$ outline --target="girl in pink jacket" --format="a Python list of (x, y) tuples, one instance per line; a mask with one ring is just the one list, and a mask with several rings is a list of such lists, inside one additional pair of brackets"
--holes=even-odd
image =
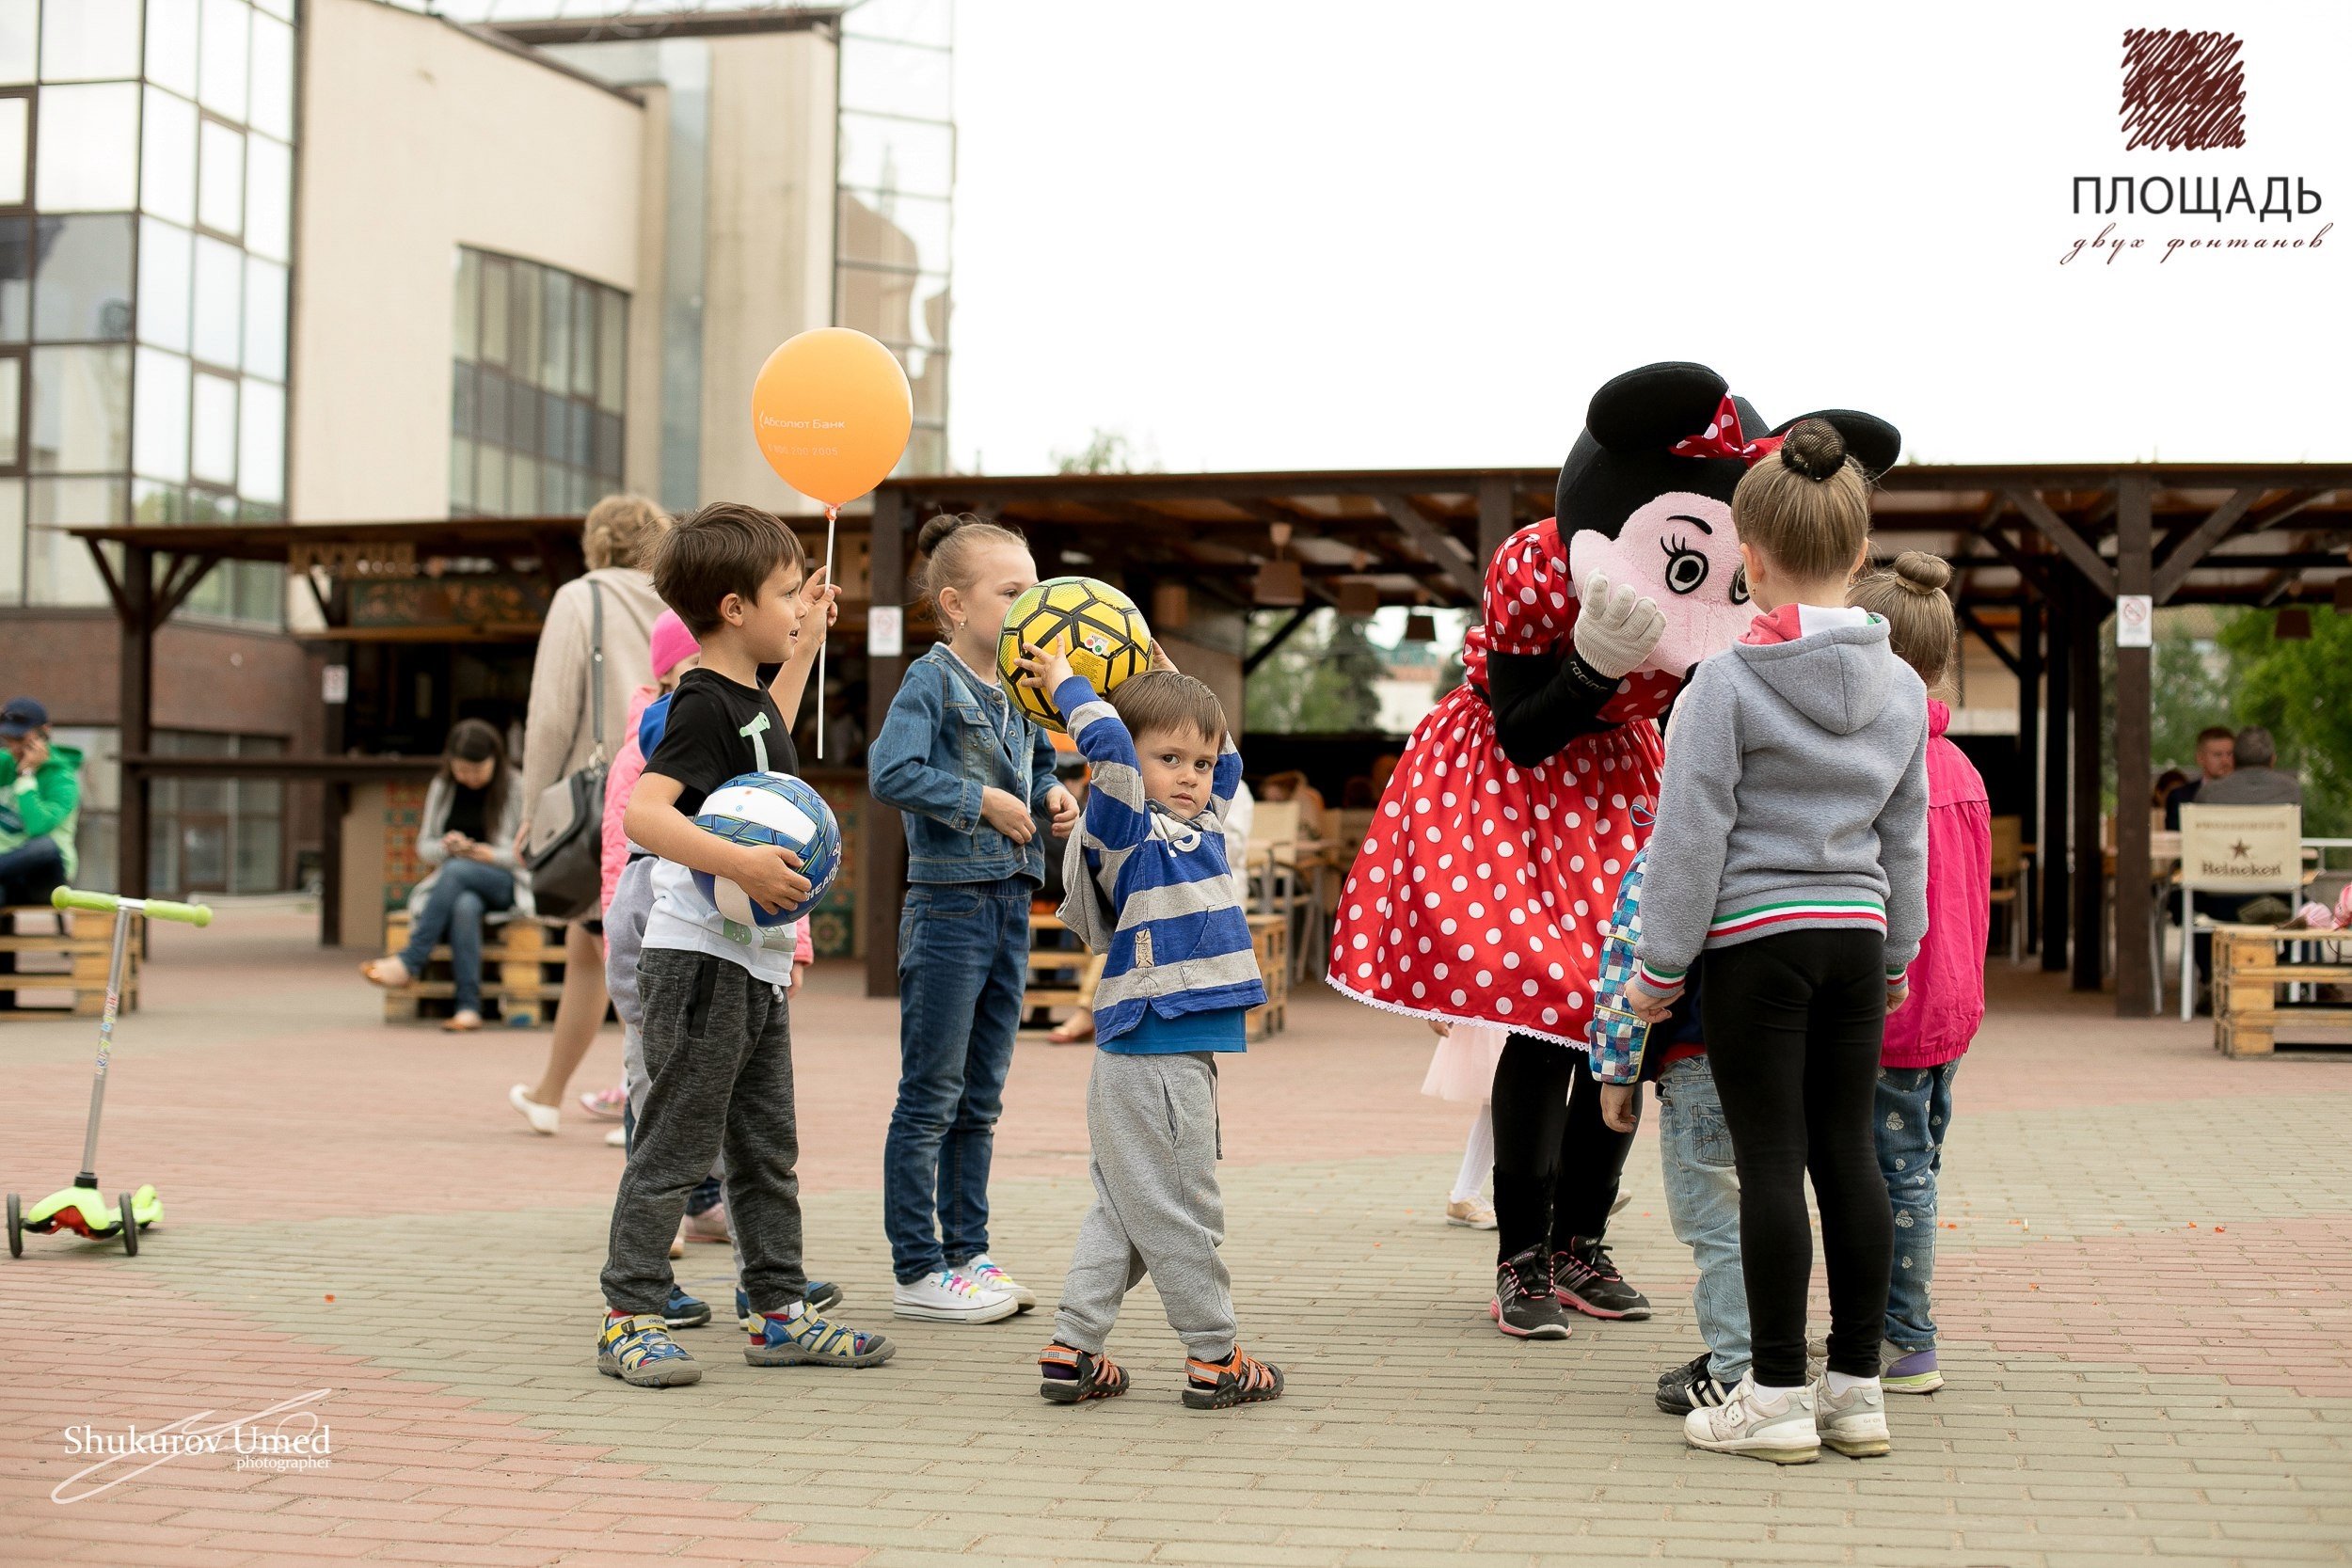
[[(1877, 1095), (1876, 1147), (1893, 1207), (1895, 1240), (1882, 1358), (1882, 1385), (1888, 1393), (1929, 1393), (1941, 1386), (1930, 1295), (1937, 1219), (1936, 1183), (1952, 1109), (1951, 1082), (1984, 1013), (1984, 972), (1990, 905), (1990, 816), (1987, 793), (1979, 773), (1946, 734), (1951, 713), (1945, 702), (1929, 701), (1927, 870), (1928, 932), (1909, 974), (1910, 1004), (1887, 1019)], [(1888, 621), (1893, 649), (1934, 692), (1957, 656), (1957, 618), (1945, 588), (1952, 574), (1947, 562), (1931, 555), (1906, 551), (1892, 567), (1855, 585), (1850, 602)]]

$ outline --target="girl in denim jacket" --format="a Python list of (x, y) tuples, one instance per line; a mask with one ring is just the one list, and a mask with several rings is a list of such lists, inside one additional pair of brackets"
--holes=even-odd
[(952, 1323), (991, 1323), (1034, 1307), (1037, 1298), (989, 1259), (987, 1183), (993, 1143), (1026, 982), (1030, 905), (1045, 877), (1036, 817), (1050, 815), (1053, 833), (1066, 836), (1079, 819), (1078, 803), (1055, 779), (1051, 741), (1009, 701), (993, 675), (998, 636), (1012, 602), (1038, 580), (1034, 560), (1020, 534), (967, 514), (930, 518), (917, 539), (926, 562), (921, 581), (947, 638), (911, 664), (868, 756), (872, 795), (903, 816), (910, 879), (898, 932), (902, 1075), (885, 1145), (884, 1217), (898, 1284), (893, 1304), (898, 1316)]

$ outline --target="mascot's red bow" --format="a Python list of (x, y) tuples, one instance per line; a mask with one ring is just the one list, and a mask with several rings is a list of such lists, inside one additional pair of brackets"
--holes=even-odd
[(1753, 440), (1744, 440), (1740, 419), (1731, 396), (1723, 396), (1716, 416), (1699, 435), (1680, 440), (1671, 449), (1674, 455), (1685, 457), (1716, 458), (1736, 458), (1751, 465), (1779, 449), (1785, 437), (1773, 436), (1760, 436)]

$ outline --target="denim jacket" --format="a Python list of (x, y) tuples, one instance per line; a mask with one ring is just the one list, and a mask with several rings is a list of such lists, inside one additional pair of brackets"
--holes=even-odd
[(996, 687), (984, 683), (943, 642), (911, 663), (880, 733), (869, 746), (869, 785), (876, 800), (901, 812), (908, 844), (908, 880), (913, 883), (990, 882), (1022, 875), (1041, 887), (1044, 879), (1044, 833), (1018, 846), (981, 820), (982, 789), (1004, 788), (1040, 814), (1055, 781), (1052, 745), (1046, 732), (1021, 715)]

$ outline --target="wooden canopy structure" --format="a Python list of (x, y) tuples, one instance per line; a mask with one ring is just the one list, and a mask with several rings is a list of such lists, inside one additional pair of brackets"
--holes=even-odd
[[(1881, 554), (1928, 548), (1953, 562), (1963, 622), (2020, 678), (2019, 741), (2042, 785), (2026, 805), (2026, 838), (2038, 843), (2043, 963), (2095, 990), (2107, 978), (2099, 784), (2108, 745), (2126, 782), (2151, 776), (2150, 649), (2118, 648), (2114, 734), (2101, 720), (2101, 640), (2119, 595), (2145, 595), (2154, 604), (2352, 604), (2352, 464), (2207, 465), (1900, 466), (1883, 477), (1875, 504)], [(843, 518), (842, 551), (867, 556), (866, 580), (844, 601), (843, 631), (866, 628), (870, 607), (904, 605), (913, 539), (921, 520), (944, 511), (977, 510), (1023, 528), (1044, 566), (1117, 579), (1139, 597), (1169, 582), (1237, 608), (1257, 608), (1260, 572), (1271, 561), (1295, 564), (1300, 604), (1243, 662), (1261, 659), (1325, 603), (1478, 604), (1486, 561), (1512, 531), (1551, 514), (1552, 468), (925, 478), (891, 481), (874, 495), (870, 517)], [(366, 746), (329, 710), (327, 755), (312, 758), (175, 758), (151, 752), (153, 634), (215, 563), (231, 559), (283, 562), (307, 585), (330, 642), (406, 640), (530, 641), (539, 620), (530, 603), (458, 592), (469, 578), (534, 581), (547, 592), (580, 571), (578, 516), (372, 524), (72, 529), (95, 553), (122, 626), (122, 891), (146, 891), (148, 782), (158, 776), (270, 776), (339, 782), (430, 770), (433, 759), (339, 754)], [(874, 804), (861, 861), (859, 907), (871, 990), (893, 990), (903, 845), (890, 812)], [(2147, 790), (2124, 787), (2118, 801), (2115, 930), (2137, 934), (2153, 917)], [(368, 583), (442, 584), (441, 614), (357, 625), (353, 607)], [(2115, 943), (2118, 1014), (2147, 1016), (2153, 991), (2147, 943), (2130, 936)], [(877, 733), (907, 657), (868, 647), (868, 734)]]
[[(2042, 782), (2025, 812), (2026, 837), (2038, 844), (2043, 963), (2093, 990), (2106, 978), (2106, 883), (2099, 830), (2102, 763), (2110, 743), (2121, 780), (2151, 777), (2150, 649), (2118, 649), (2114, 736), (2103, 730), (2099, 642), (2119, 595), (2146, 595), (2155, 605), (2345, 602), (2352, 572), (2352, 465), (1901, 465), (1883, 479), (1874, 505), (1880, 554), (1927, 548), (1952, 562), (1963, 621), (2020, 678), (2020, 745)], [(872, 521), (872, 601), (900, 602), (914, 531), (927, 516), (968, 509), (1015, 524), (1030, 536), (1044, 570), (1079, 570), (1122, 582), (1136, 596), (1164, 581), (1248, 608), (1261, 569), (1276, 559), (1297, 562), (1303, 601), (1274, 636), (1248, 654), (1246, 669), (1350, 584), (1368, 584), (1384, 603), (1477, 605), (1486, 559), (1513, 531), (1551, 515), (1554, 469), (1503, 469), (920, 478), (893, 481), (875, 495)], [(2137, 934), (2153, 918), (2148, 792), (2126, 786), (2118, 800), (2115, 930)], [(895, 986), (895, 900), (876, 896), (903, 875), (896, 835), (869, 832), (864, 904), (870, 990)], [(2116, 942), (2116, 1007), (2122, 1017), (2150, 1014), (2153, 981), (2146, 942), (2131, 937)], [(870, 728), (877, 731), (905, 661), (878, 657), (869, 675)]]
[[(140, 897), (150, 891), (150, 787), (155, 778), (260, 778), (325, 783), (339, 795), (353, 782), (426, 776), (438, 758), (346, 753), (341, 705), (327, 705), (324, 753), (317, 756), (182, 756), (153, 752), (154, 636), (215, 566), (234, 560), (279, 562), (307, 589), (325, 626), (306, 638), (331, 642), (428, 640), (530, 642), (539, 630), (541, 594), (503, 593), (482, 602), (474, 619), (462, 618), (468, 584), (520, 581), (543, 584), (546, 592), (583, 571), (580, 516), (560, 516), (335, 525), (238, 525), (189, 527), (99, 527), (70, 530), (89, 547), (120, 623), (119, 712), (121, 757), (118, 890)], [(436, 603), (461, 607), (458, 619), (388, 618), (382, 625), (353, 625), (355, 602), (370, 584), (434, 587)], [(322, 938), (330, 944), (340, 940), (333, 879), (338, 876), (339, 811), (326, 814), (327, 896), (323, 903)]]

